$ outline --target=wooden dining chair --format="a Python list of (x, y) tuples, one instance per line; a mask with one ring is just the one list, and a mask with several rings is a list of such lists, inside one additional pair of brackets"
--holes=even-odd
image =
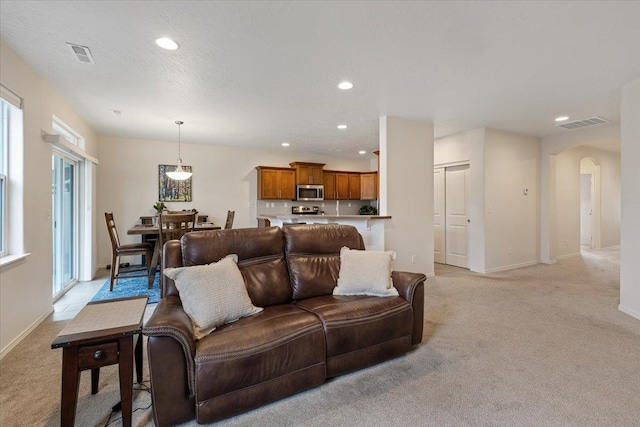
[[(178, 240), (186, 233), (194, 231), (196, 219), (197, 211), (194, 210), (180, 213), (162, 214), (159, 215), (158, 224), (159, 228), (158, 239), (158, 255), (162, 269), (163, 267), (163, 247), (165, 242), (172, 240)], [(164, 274), (161, 273), (160, 278), (160, 284), (161, 296), (163, 292), (164, 280)]]
[(164, 243), (170, 240), (179, 240), (182, 236), (188, 232), (194, 231), (197, 212), (195, 211), (189, 211), (187, 212), (164, 214), (159, 214), (159, 227), (161, 227), (162, 232), (159, 233), (159, 246), (161, 253)]
[(228, 211), (225, 225), (224, 229), (231, 229), (233, 224), (235, 213), (235, 211)]
[[(110, 291), (113, 291), (114, 286), (120, 276), (126, 274), (126, 278), (133, 277), (141, 277), (148, 276), (148, 288), (152, 289), (154, 277), (151, 274), (151, 261), (154, 248), (152, 244), (147, 242), (128, 244), (121, 244), (120, 241), (112, 212), (107, 212), (105, 217), (112, 248), (111, 266), (110, 273)], [(136, 255), (145, 255), (145, 266), (137, 266), (120, 269), (120, 258), (124, 256), (133, 256)], [(146, 271), (146, 274), (129, 274), (143, 271)]]

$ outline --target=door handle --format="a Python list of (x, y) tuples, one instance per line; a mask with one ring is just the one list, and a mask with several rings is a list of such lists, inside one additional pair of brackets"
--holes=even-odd
[(467, 222), (470, 223), (470, 219), (467, 219)]

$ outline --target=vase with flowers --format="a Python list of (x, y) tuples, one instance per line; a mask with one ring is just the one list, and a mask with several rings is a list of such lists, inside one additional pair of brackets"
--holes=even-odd
[(165, 206), (164, 202), (158, 201), (153, 206), (156, 212), (156, 216), (153, 217), (153, 225), (157, 225), (158, 221), (158, 217), (166, 208), (166, 204)]

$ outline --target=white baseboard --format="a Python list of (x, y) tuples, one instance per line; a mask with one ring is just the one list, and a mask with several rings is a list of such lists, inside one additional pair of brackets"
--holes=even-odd
[(557, 260), (569, 258), (580, 256), (581, 256), (581, 253), (579, 252), (575, 253), (569, 254), (558, 256), (557, 255)]
[(52, 307), (48, 310), (19, 335), (0, 351), (0, 360), (3, 358), (15, 347), (30, 333), (41, 323), (50, 315), (55, 311)]
[(619, 250), (621, 249), (621, 245), (613, 245), (615, 246), (611, 246), (599, 249), (599, 250), (606, 251), (610, 251)]
[(536, 260), (537, 261), (532, 261), (516, 264), (485, 270), (485, 274), (488, 274), (500, 272), (511, 270), (519, 268), (538, 264), (540, 262)]
[(639, 320), (640, 320), (640, 312), (638, 312), (627, 307), (620, 305), (618, 307), (619, 311), (623, 311), (622, 312), (631, 316)]

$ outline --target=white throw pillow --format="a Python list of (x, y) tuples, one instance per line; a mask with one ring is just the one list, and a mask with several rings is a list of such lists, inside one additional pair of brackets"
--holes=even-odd
[(175, 281), (185, 311), (190, 318), (194, 327), (194, 334), (196, 339), (200, 339), (210, 333), (217, 327), (260, 312), (263, 308), (255, 307), (250, 300), (243, 277), (237, 265), (237, 255), (233, 254), (226, 257), (215, 263), (203, 265), (164, 269), (164, 274)]
[(399, 296), (398, 292), (393, 286), (391, 275), (391, 263), (396, 257), (395, 252), (389, 251), (384, 252), (376, 251), (350, 250), (348, 247), (343, 247), (340, 252), (340, 257), (341, 263), (337, 285), (333, 291), (333, 295), (360, 295), (383, 296)]

